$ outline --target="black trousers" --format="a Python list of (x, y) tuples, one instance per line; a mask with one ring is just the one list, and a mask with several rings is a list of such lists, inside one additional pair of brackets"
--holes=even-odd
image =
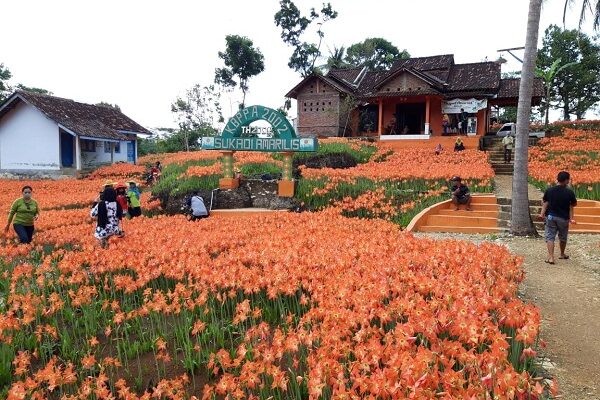
[(512, 149), (506, 148), (504, 148), (504, 161), (508, 163), (512, 162), (511, 161)]
[(19, 240), (22, 244), (26, 244), (31, 243), (33, 237), (34, 231), (34, 226), (27, 226), (19, 224), (13, 224), (13, 227), (16, 233), (19, 238)]

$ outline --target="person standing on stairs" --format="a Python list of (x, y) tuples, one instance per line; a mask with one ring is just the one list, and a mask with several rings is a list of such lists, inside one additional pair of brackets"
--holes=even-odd
[(511, 134), (509, 134), (503, 138), (502, 143), (504, 150), (504, 162), (506, 163), (510, 163), (511, 159), (512, 151), (514, 143), (514, 139)]
[(565, 253), (569, 228), (569, 224), (574, 224), (573, 214), (574, 208), (577, 204), (577, 200), (573, 191), (567, 187), (570, 181), (570, 174), (564, 170), (558, 173), (556, 185), (546, 190), (543, 196), (543, 203), (539, 218), (546, 221), (545, 228), (545, 239), (547, 246), (548, 256), (545, 262), (549, 264), (555, 264), (554, 255), (555, 239), (558, 234), (560, 248), (560, 254), (559, 259), (566, 259), (570, 258)]
[(452, 202), (455, 207), (455, 211), (459, 211), (459, 206), (462, 204), (466, 205), (466, 211), (471, 211), (471, 205), (472, 199), (468, 187), (461, 182), (461, 177), (456, 176), (451, 179), (452, 185), (451, 189), (452, 197)]

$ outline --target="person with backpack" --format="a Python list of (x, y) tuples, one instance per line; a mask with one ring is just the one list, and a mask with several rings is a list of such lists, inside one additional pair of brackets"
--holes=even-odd
[(206, 218), (210, 215), (204, 203), (204, 199), (200, 196), (198, 191), (194, 191), (191, 198), (190, 197), (188, 207), (189, 205), (191, 212), (191, 220), (194, 221), (200, 219)]

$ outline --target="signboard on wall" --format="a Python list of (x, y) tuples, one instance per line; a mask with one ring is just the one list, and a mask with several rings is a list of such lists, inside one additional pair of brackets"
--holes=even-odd
[(473, 99), (457, 99), (447, 100), (442, 102), (442, 113), (447, 114), (457, 114), (461, 112), (461, 109), (468, 113), (476, 113), (480, 110), (487, 108), (487, 99), (482, 99), (482, 100), (471, 98)]

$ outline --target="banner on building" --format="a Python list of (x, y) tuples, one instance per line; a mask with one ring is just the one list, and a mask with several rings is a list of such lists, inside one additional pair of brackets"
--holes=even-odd
[(442, 113), (447, 114), (457, 114), (461, 112), (461, 109), (468, 113), (476, 113), (480, 110), (487, 108), (487, 99), (480, 100), (471, 98), (473, 99), (456, 99), (444, 101), (442, 103)]

